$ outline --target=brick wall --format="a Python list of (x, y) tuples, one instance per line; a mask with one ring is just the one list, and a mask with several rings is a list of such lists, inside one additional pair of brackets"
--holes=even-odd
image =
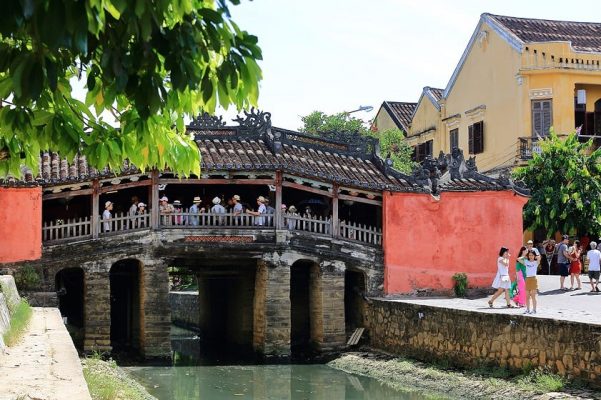
[(198, 328), (200, 315), (199, 312), (199, 296), (198, 292), (169, 292), (169, 300), (171, 311), (171, 319), (174, 324), (188, 328)]

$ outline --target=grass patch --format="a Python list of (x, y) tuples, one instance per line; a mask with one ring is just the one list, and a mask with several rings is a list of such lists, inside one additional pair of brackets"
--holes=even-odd
[(113, 360), (103, 361), (98, 353), (82, 361), (83, 367), (83, 373), (93, 400), (116, 400), (120, 399), (135, 400), (143, 400), (154, 399), (141, 386), (122, 371)]
[(9, 330), (3, 334), (3, 338), (6, 345), (10, 347), (15, 345), (21, 339), (27, 328), (32, 315), (32, 310), (27, 301), (23, 299), (16, 306), (11, 318)]
[(519, 386), (525, 389), (540, 392), (556, 392), (562, 390), (566, 383), (562, 377), (547, 371), (539, 369), (530, 371), (527, 375), (520, 376), (516, 379)]

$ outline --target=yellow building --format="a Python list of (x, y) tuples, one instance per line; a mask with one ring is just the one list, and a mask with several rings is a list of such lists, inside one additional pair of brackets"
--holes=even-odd
[[(421, 160), (426, 155), (437, 155), (440, 151), (449, 152), (454, 145), (463, 148), (466, 156), (474, 154), (480, 170), (493, 172), (512, 167), (527, 160), (538, 149), (537, 141), (547, 135), (552, 126), (557, 134), (567, 134), (578, 128), (582, 137), (601, 136), (601, 23), (568, 22), (499, 16), (485, 13), (481, 15), (479, 22), (445, 89), (425, 87), (411, 114), (402, 124), (394, 124), (406, 132), (407, 140), (415, 149), (416, 159)], [(395, 120), (392, 104), (415, 104), (407, 103), (383, 102), (374, 122), (374, 129), (381, 130)]]

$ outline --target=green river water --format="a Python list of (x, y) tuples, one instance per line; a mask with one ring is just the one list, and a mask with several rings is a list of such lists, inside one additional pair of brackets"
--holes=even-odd
[[(281, 365), (233, 365), (233, 360), (210, 360), (211, 365), (197, 365), (207, 363), (207, 359), (200, 355), (200, 344), (194, 333), (177, 328), (172, 331), (172, 340), (175, 351), (176, 366), (166, 367), (137, 366), (123, 368), (159, 400), (181, 400), (204, 399), (214, 400), (227, 399), (284, 399), (288, 400), (317, 399), (335, 400), (340, 399), (382, 399), (421, 400), (426, 398), (418, 394), (396, 390), (375, 379), (346, 373), (323, 364)], [(178, 367), (177, 362), (188, 365)]]

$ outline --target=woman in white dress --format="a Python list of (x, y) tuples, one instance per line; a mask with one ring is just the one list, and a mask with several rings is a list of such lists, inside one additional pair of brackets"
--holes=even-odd
[(488, 302), (488, 306), (492, 308), (495, 300), (504, 293), (507, 305), (507, 308), (511, 308), (515, 307), (511, 304), (510, 299), (509, 290), (511, 286), (511, 281), (509, 277), (509, 257), (510, 259), (509, 249), (505, 247), (501, 247), (497, 261), (497, 273), (491, 286), (497, 290)]

